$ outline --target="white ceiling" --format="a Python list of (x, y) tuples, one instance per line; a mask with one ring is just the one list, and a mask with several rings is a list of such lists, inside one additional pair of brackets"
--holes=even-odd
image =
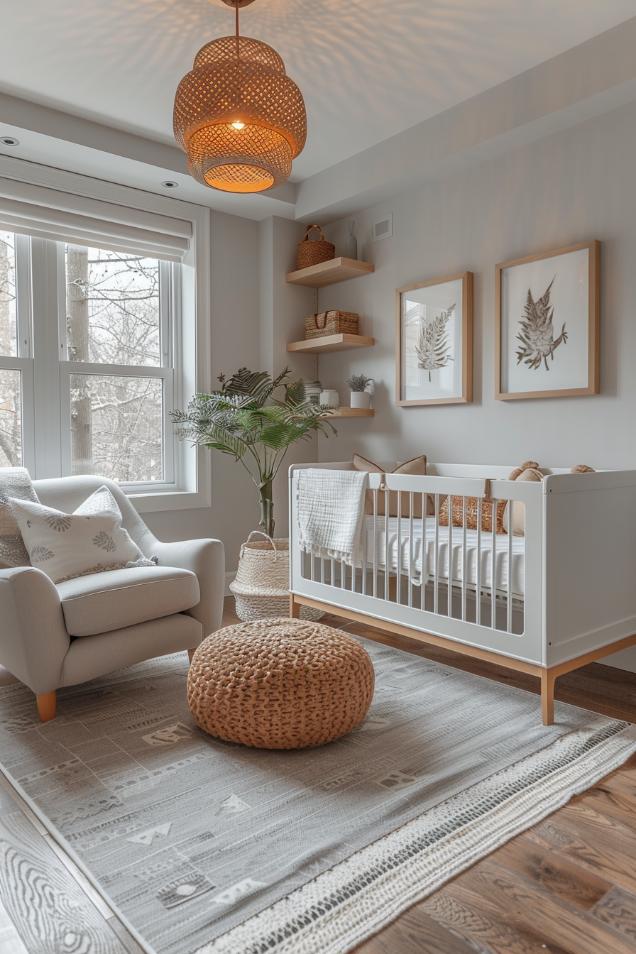
[[(242, 32), (270, 43), (284, 56), (290, 76), (301, 86), (307, 104), (309, 131), (307, 147), (294, 166), (294, 179), (302, 180), (598, 34), (636, 15), (635, 0), (337, 0), (258, 0), (242, 13)], [(218, 0), (45, 0), (14, 0), (2, 9), (2, 57), (0, 61), (0, 90), (162, 141), (171, 141), (172, 102), (178, 80), (190, 68), (195, 51), (207, 40), (233, 31), (233, 12)]]

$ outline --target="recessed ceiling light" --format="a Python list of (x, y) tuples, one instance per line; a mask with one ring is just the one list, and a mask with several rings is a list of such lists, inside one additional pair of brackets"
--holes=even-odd
[(1, 143), (6, 146), (15, 146), (19, 145), (19, 141), (17, 138), (10, 136), (4, 136), (0, 138)]
[(173, 189), (178, 188), (179, 183), (173, 180), (164, 180), (161, 184), (164, 188), (169, 189)]

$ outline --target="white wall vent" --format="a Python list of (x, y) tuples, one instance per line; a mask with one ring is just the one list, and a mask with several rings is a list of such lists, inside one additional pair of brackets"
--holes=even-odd
[(375, 241), (392, 237), (393, 233), (393, 214), (391, 213), (376, 221), (372, 227), (372, 240)]

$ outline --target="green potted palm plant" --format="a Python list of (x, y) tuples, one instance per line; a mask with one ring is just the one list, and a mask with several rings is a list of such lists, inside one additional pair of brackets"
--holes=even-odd
[(269, 538), (267, 542), (256, 543), (249, 540), (242, 547), (238, 573), (232, 588), (237, 598), (237, 612), (241, 618), (254, 618), (265, 615), (284, 615), (287, 596), (288, 562), (288, 541), (274, 539), (275, 524), (273, 494), (273, 483), (291, 446), (317, 432), (327, 433), (336, 431), (328, 419), (330, 411), (306, 399), (302, 381), (291, 381), (288, 368), (274, 378), (267, 372), (241, 368), (229, 377), (219, 375), (219, 389), (211, 393), (194, 395), (185, 410), (172, 411), (172, 418), (182, 438), (233, 457), (248, 473), (258, 493), (261, 532)]

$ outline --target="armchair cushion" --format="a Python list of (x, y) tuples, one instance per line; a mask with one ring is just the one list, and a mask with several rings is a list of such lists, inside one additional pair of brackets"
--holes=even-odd
[(200, 602), (200, 594), (197, 576), (188, 570), (164, 566), (152, 566), (111, 570), (83, 576), (57, 584), (67, 631), (72, 637), (84, 637), (108, 632), (189, 610)]

